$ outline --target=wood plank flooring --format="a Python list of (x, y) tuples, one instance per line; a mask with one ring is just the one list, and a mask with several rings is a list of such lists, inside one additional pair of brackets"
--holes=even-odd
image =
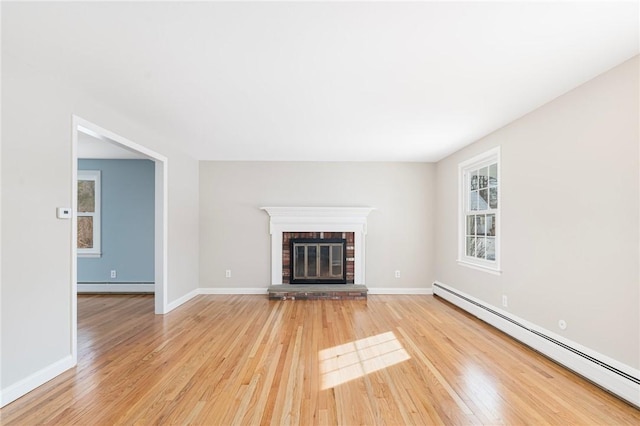
[(284, 425), (518, 424), (574, 424), (587, 425), (640, 424), (640, 411), (627, 404), (440, 299), (429, 296), (369, 296), (368, 302), (323, 300), (303, 301), (270, 301), (264, 296), (199, 296), (165, 316), (154, 316), (152, 296), (79, 296), (79, 366), (0, 410), (2, 425), (68, 424), (91, 425), (131, 424)]

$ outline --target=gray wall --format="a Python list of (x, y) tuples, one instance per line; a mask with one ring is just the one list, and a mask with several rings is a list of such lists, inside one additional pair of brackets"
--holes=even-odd
[[(2, 221), (1, 342), (2, 352), (0, 385), (3, 390), (70, 358), (72, 345), (72, 328), (71, 221), (56, 219), (56, 207), (72, 206), (72, 118), (74, 114), (161, 154), (168, 158), (168, 302), (175, 301), (198, 287), (198, 162), (183, 152), (180, 141), (155, 132), (153, 128), (145, 127), (75, 88), (71, 82), (33, 68), (9, 56), (2, 56)], [(3, 20), (8, 13), (3, 4)]]
[[(436, 279), (495, 306), (501, 306), (501, 295), (508, 295), (509, 306), (506, 310), (522, 318), (635, 368), (640, 367), (639, 210), (639, 155), (638, 56), (570, 92), (447, 158), (437, 163)], [(460, 162), (499, 144), (502, 157), (502, 276), (497, 276), (463, 267), (456, 263), (457, 247), (458, 187), (457, 166)], [(561, 318), (569, 325), (564, 331), (557, 326)]]
[[(101, 258), (78, 257), (78, 272), (77, 278), (79, 283), (105, 282), (154, 283), (154, 218), (155, 164), (149, 160), (84, 159), (78, 161), (78, 170), (101, 170)], [(118, 276), (114, 279), (110, 278), (110, 270), (116, 270)]]
[[(369, 206), (377, 209), (369, 215), (366, 242), (366, 285), (371, 288), (391, 288), (430, 287), (434, 277), (433, 263), (434, 213), (433, 209), (435, 165), (422, 163), (370, 163), (200, 162), (200, 212), (201, 228), (200, 251), (200, 281), (202, 287), (267, 287), (270, 283), (270, 250), (269, 215), (258, 208), (264, 206)], [(225, 269), (232, 269), (232, 278), (225, 279)], [(394, 278), (394, 270), (401, 270), (401, 279)]]

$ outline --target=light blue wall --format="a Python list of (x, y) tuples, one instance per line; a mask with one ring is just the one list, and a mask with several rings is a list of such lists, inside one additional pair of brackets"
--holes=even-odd
[[(98, 258), (78, 258), (78, 283), (102, 282), (119, 283), (154, 283), (154, 206), (155, 164), (149, 160), (78, 160), (78, 170), (101, 170), (102, 231), (101, 238), (102, 257)], [(110, 270), (117, 270), (117, 278), (110, 279)]]

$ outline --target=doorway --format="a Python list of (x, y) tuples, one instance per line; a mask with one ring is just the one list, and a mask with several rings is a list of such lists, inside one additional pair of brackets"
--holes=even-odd
[[(167, 236), (168, 232), (167, 215), (168, 204), (167, 199), (168, 186), (167, 181), (167, 165), (168, 161), (166, 157), (145, 147), (79, 117), (72, 116), (72, 211), (77, 213), (78, 169), (78, 140), (86, 135), (104, 143), (105, 146), (126, 151), (139, 158), (151, 160), (154, 164), (155, 175), (154, 196), (154, 305), (156, 314), (163, 314), (167, 312)], [(78, 251), (77, 247), (78, 219), (75, 213), (72, 220), (71, 244), (72, 250), (72, 263), (71, 267), (72, 287), (71, 297), (72, 313), (72, 351), (74, 362), (77, 362), (77, 305), (78, 279), (77, 270), (78, 266), (77, 257)]]

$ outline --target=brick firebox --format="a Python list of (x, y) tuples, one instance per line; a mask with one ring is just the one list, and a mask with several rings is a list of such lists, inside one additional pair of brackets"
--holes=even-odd
[(291, 255), (290, 250), (291, 239), (305, 238), (314, 239), (321, 239), (340, 238), (346, 240), (346, 284), (354, 284), (355, 260), (355, 236), (354, 232), (283, 232), (282, 247), (282, 284), (290, 284), (291, 262)]

